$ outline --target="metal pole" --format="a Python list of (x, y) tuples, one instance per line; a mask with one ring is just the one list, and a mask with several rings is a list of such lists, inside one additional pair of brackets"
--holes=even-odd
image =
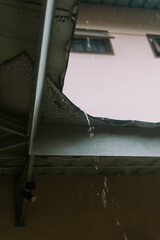
[(42, 37), (42, 41), (40, 55), (39, 65), (38, 69), (37, 82), (35, 98), (33, 113), (32, 124), (31, 129), (30, 142), (29, 149), (29, 153), (31, 153), (31, 151), (36, 134), (37, 131), (40, 114), (41, 103), (42, 101), (43, 93), (45, 78), (46, 68), (48, 51), (49, 47), (49, 42), (51, 33), (51, 29), (53, 20), (53, 16), (55, 3), (55, 0), (47, 0), (46, 7), (44, 22), (44, 25)]

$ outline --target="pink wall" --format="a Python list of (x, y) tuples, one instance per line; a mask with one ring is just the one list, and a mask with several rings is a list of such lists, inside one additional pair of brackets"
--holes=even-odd
[(82, 5), (80, 9), (79, 19), (77, 27), (83, 28), (108, 30), (116, 38), (111, 40), (115, 55), (105, 55), (77, 53), (71, 53), (67, 72), (65, 80), (64, 93), (72, 102), (88, 113), (93, 116), (99, 116), (120, 119), (127, 119), (156, 122), (160, 121), (160, 113), (158, 110), (160, 103), (159, 93), (160, 83), (159, 74), (160, 58), (155, 58), (147, 38), (145, 34), (150, 33), (160, 34), (160, 13), (156, 11), (129, 9), (119, 7), (115, 8), (111, 7), (105, 7), (101, 5), (94, 5), (90, 8), (86, 5)]

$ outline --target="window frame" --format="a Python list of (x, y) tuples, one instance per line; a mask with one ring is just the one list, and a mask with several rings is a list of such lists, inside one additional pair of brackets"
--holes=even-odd
[(74, 41), (74, 39), (86, 39), (88, 37), (92, 40), (104, 40), (104, 44), (105, 42), (106, 49), (109, 49), (109, 52), (99, 52), (89, 51), (91, 52), (83, 51), (76, 51), (71, 49), (70, 52), (75, 53), (90, 54), (107, 55), (114, 55), (114, 52), (110, 38), (114, 39), (116, 37), (114, 37), (107, 32), (109, 31), (99, 30), (85, 29), (81, 29), (77, 28), (74, 33), (74, 35), (72, 41)]
[[(160, 47), (157, 42), (156, 39), (157, 38), (159, 38), (160, 40), (160, 35), (154, 34), (147, 34), (147, 37), (153, 52), (155, 57), (158, 58), (160, 58)], [(153, 41), (150, 40), (151, 38), (152, 40)]]

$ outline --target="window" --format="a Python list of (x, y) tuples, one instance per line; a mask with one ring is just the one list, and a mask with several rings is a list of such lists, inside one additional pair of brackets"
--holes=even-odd
[(97, 53), (100, 54), (113, 54), (113, 50), (110, 39), (113, 38), (107, 31), (90, 30), (80, 29), (76, 29), (74, 38), (73, 39), (71, 47), (71, 51), (74, 52)]
[(155, 56), (158, 57), (160, 57), (160, 35), (151, 35), (147, 34), (147, 36), (149, 40), (151, 46)]

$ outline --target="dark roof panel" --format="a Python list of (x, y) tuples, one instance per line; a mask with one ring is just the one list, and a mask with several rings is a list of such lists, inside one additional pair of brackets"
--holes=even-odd
[(159, 0), (81, 0), (81, 2), (90, 3), (102, 4), (113, 5), (120, 6), (133, 7), (140, 8), (155, 9), (160, 10), (160, 4)]

